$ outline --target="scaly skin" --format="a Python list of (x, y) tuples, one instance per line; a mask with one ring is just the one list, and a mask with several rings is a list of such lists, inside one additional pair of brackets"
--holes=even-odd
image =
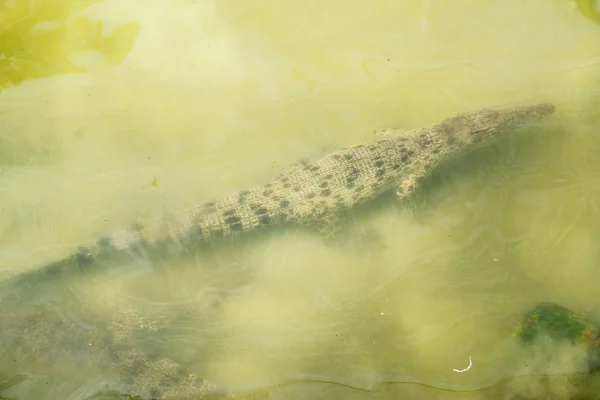
[(160, 220), (143, 227), (135, 227), (98, 240), (69, 257), (42, 268), (40, 277), (51, 274), (98, 264), (103, 260), (122, 261), (151, 258), (164, 258), (194, 249), (203, 244), (283, 225), (315, 227), (324, 234), (335, 234), (341, 217), (354, 207), (374, 199), (386, 192), (395, 189), (399, 198), (407, 198), (413, 193), (422, 179), (441, 163), (489, 143), (497, 137), (552, 114), (554, 110), (553, 104), (539, 104), (531, 106), (497, 110), (486, 109), (449, 118), (438, 124), (407, 132), (391, 129), (380, 132), (381, 138), (373, 142), (352, 146), (329, 154), (313, 162), (304, 161), (291, 166), (270, 183), (234, 194), (185, 212), (181, 216), (167, 220)]

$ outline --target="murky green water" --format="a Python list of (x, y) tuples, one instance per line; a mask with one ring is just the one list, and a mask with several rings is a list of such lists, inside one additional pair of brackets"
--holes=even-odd
[(582, 14), (575, 1), (372, 1), (368, 2), (170, 1), (147, 0), (142, 7), (134, 1), (108, 1), (86, 9), (85, 14), (103, 20), (106, 29), (135, 20), (141, 29), (129, 55), (118, 66), (94, 66), (90, 73), (34, 79), (0, 93), (0, 272), (7, 277), (68, 255), (74, 247), (113, 229), (179, 210), (268, 181), (291, 162), (371, 138), (374, 129), (392, 126), (416, 128), (468, 110), (550, 101), (558, 107), (553, 118), (436, 171), (417, 194), (417, 206), (410, 213), (390, 197), (357, 214), (349, 227), (350, 245), (342, 248), (327, 245), (318, 237), (296, 231), (268, 235), (232, 248), (157, 267), (118, 266), (106, 273), (65, 278), (1, 293), (0, 397), (20, 399), (79, 399), (107, 389), (150, 398), (177, 396), (295, 399), (483, 399), (562, 398), (600, 386), (598, 377), (582, 375), (582, 349), (573, 346), (541, 347), (534, 357), (517, 346), (512, 332), (525, 311), (541, 301), (552, 301), (600, 320), (599, 196), (600, 128), (600, 24)]

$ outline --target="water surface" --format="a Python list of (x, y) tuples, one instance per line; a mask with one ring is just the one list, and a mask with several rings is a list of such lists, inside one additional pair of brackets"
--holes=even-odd
[(533, 358), (516, 345), (512, 333), (524, 312), (542, 300), (555, 302), (600, 320), (598, 265), (599, 115), (600, 26), (569, 1), (427, 1), (316, 2), (150, 1), (140, 8), (134, 1), (106, 1), (84, 11), (111, 26), (134, 20), (141, 28), (130, 54), (120, 65), (94, 68), (89, 73), (32, 80), (0, 93), (1, 188), (0, 203), (0, 267), (5, 276), (40, 267), (107, 231), (196, 205), (268, 181), (293, 161), (373, 138), (373, 130), (390, 126), (417, 128), (469, 110), (543, 102), (555, 102), (558, 111), (551, 119), (437, 170), (417, 195), (417, 207), (407, 211), (390, 196), (354, 218), (348, 226), (348, 247), (328, 246), (317, 236), (295, 231), (267, 235), (237, 247), (155, 268), (118, 267), (104, 274), (63, 279), (33, 291), (17, 289), (3, 295), (3, 358), (0, 362), (0, 382), (21, 373), (29, 378), (0, 394), (21, 399), (83, 398), (105, 387), (157, 397), (213, 389), (261, 398), (311, 398), (504, 399), (553, 393), (567, 398), (581, 383), (563, 375), (581, 371), (581, 348), (541, 348)]

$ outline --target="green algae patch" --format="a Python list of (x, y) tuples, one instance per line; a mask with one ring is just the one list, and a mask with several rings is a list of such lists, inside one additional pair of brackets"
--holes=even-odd
[(596, 22), (600, 23), (600, 3), (596, 0), (576, 0), (577, 7), (582, 14), (586, 17)]
[(17, 86), (28, 80), (70, 73), (85, 73), (90, 69), (73, 61), (74, 56), (87, 52), (94, 52), (103, 57), (106, 65), (112, 66), (121, 63), (131, 50), (140, 30), (139, 24), (128, 23), (118, 26), (109, 34), (103, 34), (103, 21), (95, 21), (78, 13), (95, 2), (100, 4), (101, 0), (43, 0), (38, 2), (8, 1), (0, 4), (0, 89), (12, 86)]
[(555, 340), (568, 340), (574, 344), (578, 344), (583, 343), (591, 345), (596, 344), (598, 339), (598, 328), (590, 321), (580, 314), (575, 313), (564, 307), (551, 303), (541, 303), (525, 314), (522, 324), (516, 329), (516, 334), (524, 343), (531, 344), (539, 335), (544, 334)]
[(545, 336), (556, 341), (566, 341), (574, 345), (583, 345), (588, 353), (588, 365), (591, 372), (600, 369), (600, 339), (599, 328), (594, 322), (582, 315), (574, 312), (566, 308), (553, 303), (540, 303), (525, 314), (520, 325), (515, 329), (515, 334), (523, 344), (530, 345), (534, 343), (538, 337)]

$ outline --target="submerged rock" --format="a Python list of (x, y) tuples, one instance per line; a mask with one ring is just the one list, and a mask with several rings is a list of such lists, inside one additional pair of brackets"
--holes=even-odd
[(567, 342), (576, 346), (582, 346), (586, 349), (588, 357), (588, 371), (593, 372), (600, 370), (600, 330), (598, 325), (583, 315), (553, 303), (546, 302), (539, 304), (525, 314), (520, 325), (516, 329), (515, 334), (524, 345), (532, 345), (538, 338), (545, 337), (558, 342)]

